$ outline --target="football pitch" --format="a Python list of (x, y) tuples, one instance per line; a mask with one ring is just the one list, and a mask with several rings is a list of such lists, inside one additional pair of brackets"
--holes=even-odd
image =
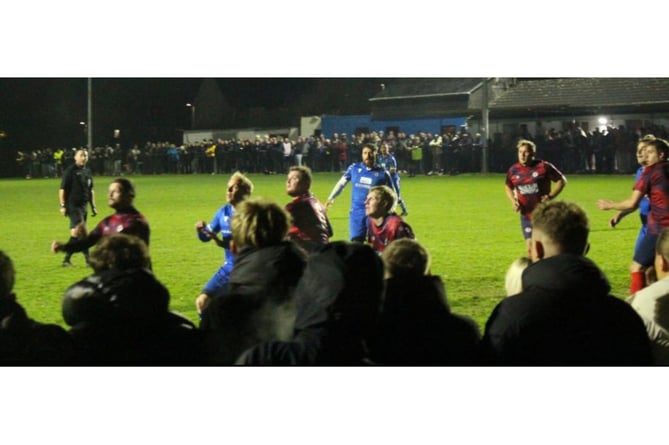
[[(504, 297), (504, 275), (511, 261), (525, 254), (525, 244), (521, 234), (518, 214), (513, 212), (504, 192), (504, 174), (465, 174), (456, 176), (402, 177), (400, 189), (410, 211), (406, 221), (412, 226), (419, 242), (427, 248), (432, 258), (432, 273), (443, 277), (451, 310), (475, 319), (481, 328), (497, 302)], [(164, 175), (131, 177), (137, 188), (136, 206), (149, 220), (151, 227), (150, 251), (156, 276), (169, 289), (171, 296), (170, 308), (197, 322), (194, 300), (202, 287), (222, 263), (223, 252), (212, 243), (202, 243), (196, 237), (194, 225), (197, 220), (210, 221), (216, 211), (224, 202), (228, 174), (213, 175)], [(12, 258), (17, 272), (15, 291), (20, 302), (34, 320), (65, 325), (61, 313), (61, 299), (67, 287), (91, 273), (81, 254), (73, 255), (73, 268), (61, 268), (62, 255), (49, 252), (51, 240), (67, 241), (69, 234), (67, 219), (60, 215), (58, 203), (59, 179), (0, 179), (3, 215), (0, 221), (0, 248)], [(608, 221), (615, 213), (597, 210), (596, 202), (600, 198), (619, 200), (630, 196), (634, 176), (569, 175), (567, 185), (559, 199), (577, 203), (587, 211), (591, 228), (589, 257), (596, 262), (609, 278), (614, 295), (623, 298), (627, 296), (629, 276), (628, 269), (640, 223), (637, 213), (630, 215), (614, 229), (609, 228)], [(255, 188), (253, 195), (272, 199), (283, 205), (291, 199), (285, 194), (285, 175), (249, 174)], [(329, 211), (335, 240), (348, 240), (348, 215), (351, 188), (350, 183)], [(89, 220), (89, 228), (113, 211), (107, 205), (106, 190), (113, 177), (94, 177), (98, 216)], [(315, 173), (312, 191), (324, 202), (340, 173)]]

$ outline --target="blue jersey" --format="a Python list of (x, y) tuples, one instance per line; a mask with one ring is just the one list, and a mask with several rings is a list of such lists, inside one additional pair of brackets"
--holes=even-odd
[[(219, 209), (211, 221), (207, 226), (207, 230), (215, 234), (221, 233), (222, 237), (225, 239), (231, 239), (231, 220), (234, 213), (234, 207), (228, 203)], [(233, 256), (229, 248), (224, 248), (224, 264), (233, 264)], [(211, 241), (211, 239), (197, 231), (199, 239), (204, 242)]]
[[(642, 224), (644, 227), (647, 223), (647, 219), (650, 209), (650, 203), (647, 196), (643, 196), (639, 204), (639, 212)], [(635, 177), (635, 184), (639, 180), (644, 169), (643, 165), (637, 171)]]
[[(397, 194), (397, 191), (389, 174), (383, 167), (377, 165), (369, 169), (363, 162), (358, 162), (350, 165), (342, 177), (344, 181), (352, 183), (352, 188), (351, 211), (362, 210), (364, 215), (365, 202), (370, 188), (376, 186), (385, 185), (392, 188)], [(331, 199), (337, 196), (343, 190), (343, 186), (340, 190), (332, 190)]]
[(377, 164), (381, 166), (390, 172), (397, 169), (397, 163), (395, 157), (390, 153), (386, 155), (379, 154), (377, 158)]
[(363, 162), (359, 162), (350, 165), (333, 189), (328, 199), (330, 201), (334, 200), (343, 190), (348, 182), (352, 182), (351, 208), (349, 216), (349, 235), (351, 240), (355, 240), (364, 241), (366, 234), (366, 226), (365, 203), (369, 190), (373, 187), (378, 186), (385, 185), (392, 188), (399, 197), (399, 192), (395, 184), (387, 170), (377, 164), (371, 168), (367, 167)]

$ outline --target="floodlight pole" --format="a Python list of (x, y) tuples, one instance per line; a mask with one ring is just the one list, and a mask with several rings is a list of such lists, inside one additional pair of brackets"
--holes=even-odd
[(482, 166), (481, 173), (488, 173), (488, 136), (489, 120), (488, 97), (488, 83), (489, 79), (486, 78), (483, 82), (482, 101), (482, 106), (481, 108), (482, 112), (481, 123), (482, 151), (481, 155), (482, 157)]

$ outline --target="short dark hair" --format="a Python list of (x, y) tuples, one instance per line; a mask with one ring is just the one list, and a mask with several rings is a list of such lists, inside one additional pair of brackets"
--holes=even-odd
[(150, 269), (151, 263), (147, 245), (143, 240), (135, 236), (120, 233), (101, 238), (96, 247), (90, 254), (90, 264), (96, 273), (106, 270), (113, 269), (123, 270), (136, 269)]
[(650, 140), (645, 143), (646, 147), (654, 147), (658, 154), (664, 154), (663, 160), (666, 160), (669, 155), (669, 142), (663, 139), (659, 138), (654, 138), (656, 139)]
[(310, 168), (306, 166), (292, 166), (289, 168), (289, 172), (295, 171), (299, 172), (300, 176), (300, 182), (304, 183), (308, 189), (311, 187), (312, 179), (312, 172)]
[(120, 185), (121, 189), (121, 193), (125, 196), (128, 196), (134, 199), (136, 193), (135, 188), (132, 182), (125, 178), (118, 178), (111, 182), (116, 183)]
[(583, 255), (588, 244), (589, 224), (587, 216), (584, 210), (576, 204), (562, 201), (547, 201), (539, 204), (534, 210), (531, 218), (533, 230), (539, 230), (559, 245), (564, 252), (574, 254)]

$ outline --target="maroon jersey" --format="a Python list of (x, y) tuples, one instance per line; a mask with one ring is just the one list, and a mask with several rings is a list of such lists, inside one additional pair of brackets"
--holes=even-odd
[(391, 213), (386, 217), (381, 225), (377, 226), (371, 218), (367, 218), (367, 240), (373, 249), (379, 253), (383, 252), (386, 246), (391, 242), (397, 239), (406, 238), (415, 239), (412, 228), (397, 214)]
[(648, 234), (653, 235), (658, 235), (664, 227), (669, 227), (669, 180), (665, 172), (669, 171), (669, 162), (659, 162), (644, 169), (638, 181), (634, 186), (634, 190), (638, 191), (647, 196), (650, 203), (650, 211), (648, 215)]
[(520, 207), (520, 212), (529, 219), (534, 208), (541, 202), (541, 197), (550, 193), (551, 189), (551, 182), (557, 182), (565, 177), (554, 165), (547, 161), (539, 160), (534, 160), (531, 164), (524, 166), (519, 163), (513, 164), (507, 173), (506, 184), (514, 191)]
[(97, 225), (85, 238), (78, 240), (71, 240), (63, 246), (62, 250), (69, 252), (77, 252), (91, 247), (97, 243), (102, 237), (120, 233), (137, 236), (149, 246), (150, 231), (149, 224), (146, 218), (133, 207), (122, 209), (100, 221)]
[(285, 208), (291, 214), (293, 221), (288, 233), (288, 238), (294, 241), (309, 251), (320, 245), (328, 244), (329, 239), (333, 234), (332, 228), (324, 208), (320, 202), (311, 194), (305, 194), (294, 198), (294, 200), (287, 204)]

